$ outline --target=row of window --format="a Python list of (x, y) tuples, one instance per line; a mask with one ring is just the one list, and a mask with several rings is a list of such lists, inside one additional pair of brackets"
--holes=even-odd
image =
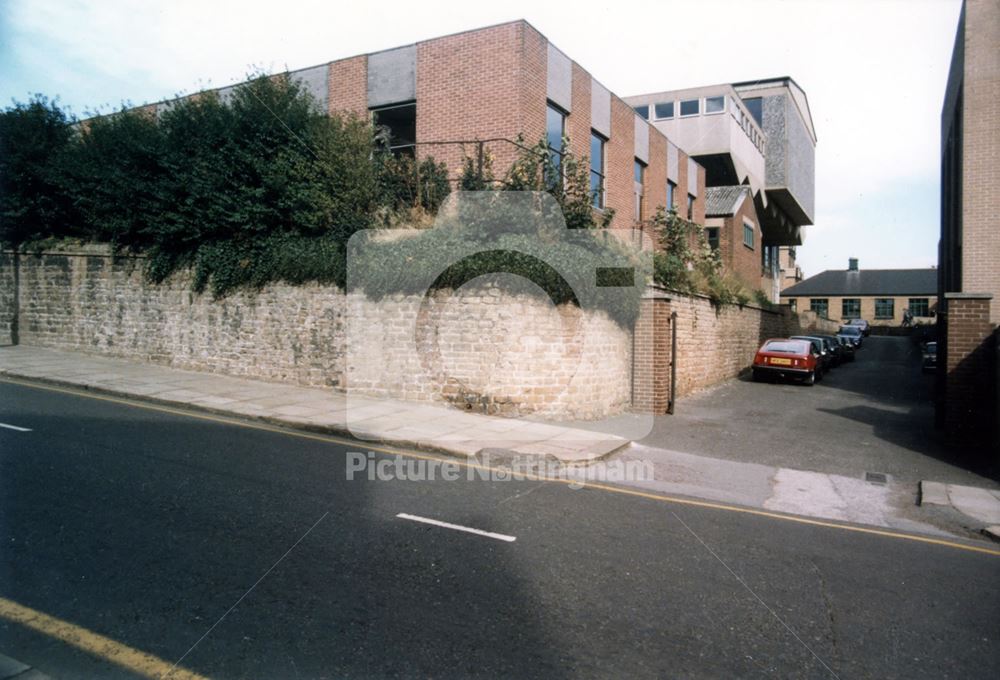
[[(653, 120), (667, 120), (675, 117), (675, 111), (679, 112), (680, 117), (696, 116), (702, 112), (702, 105), (704, 105), (704, 114), (713, 114), (725, 112), (726, 106), (726, 99), (724, 95), (686, 100), (661, 102), (652, 105)], [(634, 107), (637, 113), (645, 119), (650, 120), (651, 105), (640, 105)]]
[[(895, 315), (895, 298), (875, 298), (874, 319), (893, 319)], [(844, 319), (861, 318), (861, 300), (857, 298), (845, 298), (841, 300), (842, 305), (841, 316)], [(908, 308), (913, 317), (926, 317), (930, 315), (929, 306), (929, 298), (908, 298)], [(829, 317), (829, 299), (810, 299), (810, 310), (816, 312), (819, 316)]]
[[(593, 208), (605, 209), (606, 179), (606, 138), (592, 129), (590, 143), (590, 188)], [(555, 177), (547, 178), (550, 184), (557, 181), (561, 174), (561, 159), (564, 148), (566, 113), (549, 102), (547, 107), (546, 128), (546, 138), (551, 156), (551, 166), (556, 173)], [(638, 159), (634, 160), (634, 215), (636, 221), (642, 221), (644, 217), (644, 208), (645, 164)], [(667, 205), (671, 208), (676, 208), (675, 198), (676, 184), (668, 179), (667, 186)], [(689, 193), (687, 203), (687, 219), (693, 219), (695, 197)]]

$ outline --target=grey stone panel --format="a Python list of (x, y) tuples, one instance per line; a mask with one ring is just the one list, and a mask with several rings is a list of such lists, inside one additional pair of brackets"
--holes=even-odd
[(634, 115), (634, 151), (635, 157), (647, 164), (649, 160), (649, 125), (647, 121), (637, 114)]
[(550, 43), (547, 45), (547, 95), (548, 99), (566, 111), (571, 113), (572, 99), (572, 63), (569, 58)]
[(611, 133), (611, 98), (610, 91), (592, 78), (591, 85), (591, 128), (610, 139)]
[(375, 107), (415, 100), (416, 96), (415, 70), (416, 66), (416, 45), (402, 47), (368, 55), (367, 83), (368, 107)]
[(317, 105), (324, 112), (328, 110), (328, 64), (322, 65), (296, 71), (290, 74), (291, 78), (301, 83), (305, 90), (311, 94)]

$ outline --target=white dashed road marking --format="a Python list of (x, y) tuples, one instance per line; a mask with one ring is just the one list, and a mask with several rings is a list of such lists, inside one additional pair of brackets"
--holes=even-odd
[(28, 428), (25, 428), (4, 423), (0, 423), (0, 428), (4, 428), (20, 432), (31, 432), (32, 430)]
[(398, 513), (396, 517), (413, 521), (465, 532), (487, 537), (508, 542), (513, 542), (517, 538), (513, 536), (485, 531), (432, 519), (403, 513)]

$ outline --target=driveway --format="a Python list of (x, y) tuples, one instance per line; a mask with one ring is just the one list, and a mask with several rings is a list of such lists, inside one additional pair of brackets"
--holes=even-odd
[(885, 473), (902, 482), (916, 482), (923, 479), (996, 488), (997, 470), (989, 470), (945, 446), (933, 422), (933, 376), (921, 374), (919, 348), (907, 338), (869, 336), (854, 360), (834, 369), (815, 385), (754, 383), (747, 378), (735, 380), (678, 401), (676, 415), (658, 418), (651, 434), (640, 442), (644, 445), (729, 460), (862, 478), (866, 472)]

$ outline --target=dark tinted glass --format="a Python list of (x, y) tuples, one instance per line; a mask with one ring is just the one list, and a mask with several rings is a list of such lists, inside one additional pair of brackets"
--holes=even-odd
[(699, 100), (694, 99), (680, 102), (680, 115), (684, 116), (687, 115), (693, 115), (699, 113)]
[(551, 106), (547, 107), (546, 132), (546, 137), (549, 147), (560, 152), (562, 148), (562, 140), (564, 132), (564, 116), (562, 112)]
[(654, 107), (655, 116), (657, 119), (672, 118), (674, 115), (674, 102), (657, 103)]
[(642, 105), (634, 107), (635, 110), (639, 115), (648, 120), (649, 116), (649, 105)]
[(762, 99), (758, 97), (758, 98), (743, 99), (745, 105), (753, 117), (759, 125), (762, 125)]
[(591, 139), (590, 160), (591, 158), (591, 169), (598, 172), (603, 173), (604, 163), (603, 157), (604, 153), (604, 140), (596, 134), (592, 134)]

